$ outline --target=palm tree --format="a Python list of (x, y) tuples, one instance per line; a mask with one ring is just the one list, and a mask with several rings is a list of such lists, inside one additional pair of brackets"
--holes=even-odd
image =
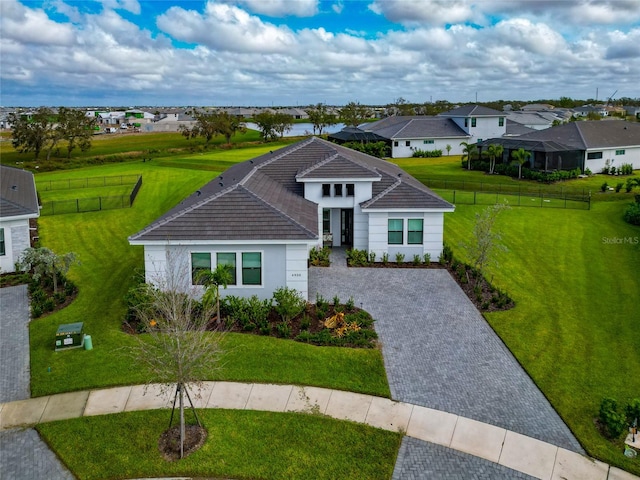
[(530, 159), (531, 153), (526, 151), (522, 148), (520, 148), (512, 153), (513, 162), (518, 164), (519, 168), (519, 179), (521, 179), (522, 166)]
[(226, 289), (230, 281), (232, 281), (231, 266), (223, 264), (218, 264), (215, 270), (202, 272), (198, 277), (199, 282), (205, 287), (205, 292), (202, 300), (204, 304), (211, 304), (215, 299), (217, 317), (216, 321), (219, 325), (221, 321), (220, 312), (220, 296), (219, 291), (220, 287)]
[(495, 161), (497, 157), (502, 157), (504, 149), (502, 145), (496, 144), (491, 144), (487, 147), (487, 151), (490, 161), (490, 169), (489, 174), (493, 174), (495, 166)]
[(461, 142), (460, 145), (463, 146), (463, 159), (464, 159), (466, 155), (468, 166), (468, 170), (470, 170), (470, 163), (472, 159), (472, 157), (476, 155), (477, 153), (477, 147), (475, 144), (471, 144), (466, 142)]

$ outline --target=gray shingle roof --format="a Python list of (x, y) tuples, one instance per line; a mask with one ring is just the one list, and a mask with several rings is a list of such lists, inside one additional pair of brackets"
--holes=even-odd
[(553, 141), (577, 150), (583, 150), (595, 148), (607, 148), (640, 145), (640, 124), (632, 122), (613, 120), (601, 120), (599, 121), (583, 121), (573, 122), (519, 136), (523, 140), (536, 140)]
[(27, 215), (34, 216), (39, 216), (39, 208), (34, 177), (31, 172), (3, 165), (0, 165), (0, 217), (3, 218)]
[(130, 237), (130, 241), (225, 240), (312, 240), (318, 238), (318, 205), (303, 198), (303, 183), (296, 182), (296, 178), (321, 178), (335, 170), (342, 175), (334, 178), (372, 178), (373, 182), (373, 199), (366, 205), (381, 208), (454, 208), (420, 183), (392, 163), (316, 138), (311, 138), (231, 167), (143, 230)]
[(440, 116), (449, 117), (468, 117), (472, 116), (477, 117), (488, 116), (492, 117), (497, 116), (505, 116), (505, 113), (487, 107), (476, 105), (468, 105), (459, 107), (449, 111), (439, 114)]
[(434, 116), (392, 116), (367, 125), (362, 128), (367, 131), (372, 132), (389, 139), (437, 138), (463, 137), (467, 139), (469, 135), (449, 118)]

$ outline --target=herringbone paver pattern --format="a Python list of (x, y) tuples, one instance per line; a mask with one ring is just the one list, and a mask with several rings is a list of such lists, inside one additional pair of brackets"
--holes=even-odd
[(584, 453), (576, 439), (530, 378), (448, 273), (442, 269), (346, 268), (344, 250), (334, 249), (331, 268), (310, 268), (309, 297), (312, 301), (318, 292), (330, 301), (336, 294), (344, 301), (353, 296), (355, 304), (368, 310), (376, 320), (375, 326), (381, 340), (384, 359), (393, 399), (453, 413), (520, 433), (580, 453)]
[(409, 437), (404, 437), (399, 453), (392, 480), (533, 480), (533, 477), (481, 458)]

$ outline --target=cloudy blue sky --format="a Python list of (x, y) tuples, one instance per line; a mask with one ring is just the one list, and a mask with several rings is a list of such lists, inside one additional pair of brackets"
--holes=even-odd
[(461, 102), (505, 99), (528, 100), (565, 97), (605, 99), (617, 90), (616, 97), (640, 97), (640, 0), (207, 0), (193, 1), (165, 0), (0, 0), (0, 104), (4, 106), (173, 105), (306, 105), (320, 102), (339, 105), (353, 100), (365, 104), (388, 104), (401, 97), (411, 102), (446, 100)]

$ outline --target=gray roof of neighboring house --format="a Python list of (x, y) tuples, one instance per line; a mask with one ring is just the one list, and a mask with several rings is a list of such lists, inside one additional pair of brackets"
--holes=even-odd
[(518, 136), (529, 133), (535, 132), (536, 130), (526, 126), (513, 121), (507, 118), (506, 123), (506, 132), (504, 136)]
[(312, 240), (318, 238), (318, 205), (303, 197), (304, 187), (296, 178), (322, 178), (333, 169), (341, 172), (340, 178), (362, 178), (381, 179), (373, 182), (373, 198), (362, 207), (393, 208), (436, 208), (453, 209), (452, 205), (437, 196), (421, 183), (392, 163), (331, 143), (316, 136), (235, 165), (201, 188), (143, 230), (131, 236), (130, 241), (229, 240)]
[(361, 127), (363, 129), (389, 139), (439, 138), (463, 137), (468, 138), (468, 134), (449, 118), (434, 116), (392, 116)]
[(370, 131), (366, 131), (360, 128), (351, 126), (347, 126), (340, 131), (328, 135), (328, 139), (333, 140), (337, 140), (341, 142), (350, 142), (355, 141), (362, 142), (360, 141), (369, 142), (385, 141), (388, 139)]
[(505, 113), (486, 107), (478, 105), (468, 105), (459, 107), (449, 111), (439, 114), (440, 116), (449, 117), (472, 117), (470, 116), (478, 117), (487, 116), (491, 117), (498, 116), (504, 116)]
[(39, 216), (39, 207), (34, 178), (32, 173), (28, 171), (2, 165), (0, 165), (0, 218), (14, 217), (26, 215), (35, 216)]
[(521, 140), (536, 140), (553, 141), (577, 150), (583, 150), (597, 148), (607, 148), (640, 145), (640, 123), (615, 120), (608, 121), (601, 120), (599, 121), (583, 121), (573, 122), (520, 136)]
[(514, 111), (506, 113), (506, 118), (511, 121), (525, 125), (551, 125), (556, 120), (560, 120), (559, 117), (550, 112), (533, 112)]

